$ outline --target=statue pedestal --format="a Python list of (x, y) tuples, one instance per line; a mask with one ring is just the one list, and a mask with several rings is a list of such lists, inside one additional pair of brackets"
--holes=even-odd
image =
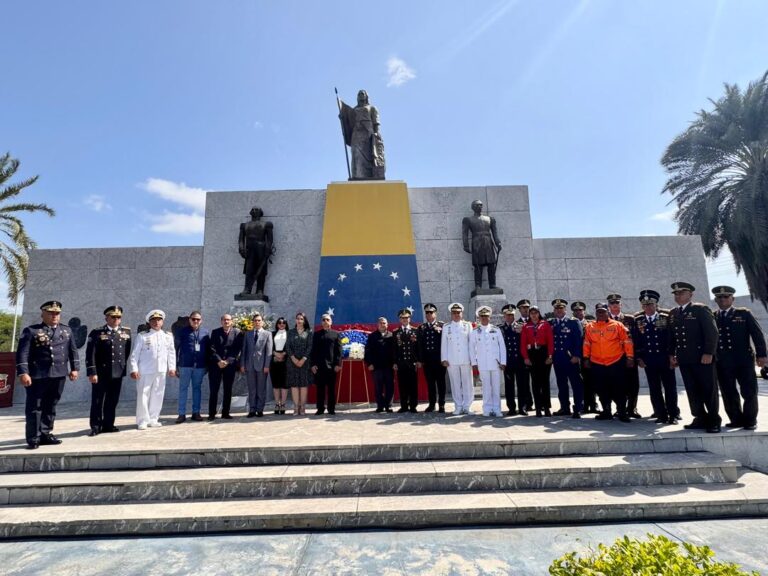
[(509, 302), (503, 292), (500, 294), (496, 293), (475, 295), (470, 299), (467, 313), (464, 315), (467, 320), (476, 321), (476, 310), (482, 306), (489, 306), (492, 310), (491, 323), (496, 324), (503, 322), (503, 315), (500, 309)]
[(233, 315), (242, 314), (251, 314), (258, 311), (266, 321), (269, 318), (272, 312), (269, 302), (262, 300), (252, 299), (254, 300), (235, 299), (230, 310)]

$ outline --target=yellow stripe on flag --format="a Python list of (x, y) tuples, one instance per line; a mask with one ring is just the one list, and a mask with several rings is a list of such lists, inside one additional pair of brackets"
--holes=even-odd
[(407, 185), (403, 182), (376, 181), (378, 182), (342, 182), (328, 184), (327, 191), (321, 252), (321, 256), (388, 255), (398, 255), (415, 254), (415, 247), (412, 230)]

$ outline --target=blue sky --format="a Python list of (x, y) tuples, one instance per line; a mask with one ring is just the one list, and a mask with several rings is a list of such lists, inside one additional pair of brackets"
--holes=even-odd
[[(333, 86), (349, 103), (363, 87), (380, 110), (390, 179), (404, 179), (410, 186), (528, 184), (535, 237), (675, 234), (667, 197), (659, 195), (666, 177), (658, 161), (668, 143), (693, 120), (695, 111), (721, 95), (723, 82), (745, 85), (766, 71), (768, 4), (763, 0), (619, 1), (615, 0), (466, 2), (434, 1), (347, 2), (144, 0), (129, 2), (4, 0), (1, 9), (0, 51), (5, 55), (1, 100), (0, 149), (22, 160), (21, 177), (39, 174), (41, 180), (25, 193), (29, 201), (43, 201), (56, 208), (58, 217), (28, 216), (28, 229), (43, 248), (201, 244), (204, 190), (320, 188), (346, 175)], [(711, 266), (711, 281), (746, 287), (726, 256)]]

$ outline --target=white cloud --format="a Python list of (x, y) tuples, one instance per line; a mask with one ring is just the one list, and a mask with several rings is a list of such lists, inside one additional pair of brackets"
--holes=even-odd
[(83, 200), (83, 204), (91, 210), (97, 212), (102, 212), (111, 210), (112, 206), (108, 203), (106, 201), (105, 197), (101, 195), (93, 194), (87, 197)]
[(203, 233), (204, 229), (205, 220), (203, 215), (194, 213), (189, 214), (170, 212), (166, 211), (162, 216), (152, 215), (147, 217), (153, 222), (150, 227), (153, 232), (180, 235), (190, 235)]
[(658, 221), (673, 221), (677, 210), (676, 209), (672, 209), (667, 211), (654, 214), (650, 217), (651, 220)]
[(190, 207), (200, 214), (204, 214), (206, 191), (203, 189), (190, 187), (185, 184), (157, 178), (149, 178), (144, 182), (138, 186), (147, 191), (164, 199), (183, 206)]
[(404, 60), (393, 56), (388, 59), (386, 64), (387, 66), (388, 79), (387, 86), (400, 86), (416, 78), (415, 70), (408, 66)]
[(192, 208), (191, 212), (180, 212), (167, 210), (161, 215), (149, 214), (145, 218), (151, 222), (150, 228), (153, 232), (180, 235), (191, 235), (203, 233), (205, 221), (204, 217), (206, 192), (204, 189), (191, 187), (185, 184), (157, 178), (148, 178), (145, 182), (141, 183), (139, 187), (154, 195), (184, 208)]

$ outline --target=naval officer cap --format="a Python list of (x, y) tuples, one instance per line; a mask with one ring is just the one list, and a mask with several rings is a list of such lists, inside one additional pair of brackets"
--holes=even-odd
[(586, 310), (586, 304), (580, 301), (576, 301), (571, 304), (571, 309), (572, 311), (581, 310)]
[(607, 296), (606, 299), (609, 304), (620, 303), (622, 299), (621, 295), (617, 293), (612, 293)]
[(672, 293), (674, 294), (679, 292), (686, 291), (694, 292), (695, 288), (692, 284), (685, 282), (676, 282), (671, 285)]
[(156, 318), (165, 319), (166, 315), (163, 311), (158, 309), (154, 309), (149, 312), (146, 316), (146, 321), (149, 322), (153, 319)]
[(407, 317), (411, 317), (411, 315), (412, 315), (410, 310), (406, 308), (405, 308), (398, 310), (398, 317), (400, 318)]
[(642, 290), (639, 297), (640, 304), (645, 304), (658, 303), (660, 298), (660, 294), (653, 290), (648, 289), (646, 290)]
[(425, 312), (435, 312), (437, 311), (437, 307), (432, 303), (426, 303), (423, 308)]
[(103, 312), (104, 316), (119, 317), (123, 317), (123, 311), (122, 307), (115, 305), (106, 308)]
[(50, 312), (62, 312), (62, 303), (53, 299), (52, 301), (48, 301), (42, 304), (39, 308), (43, 311)]
[(736, 291), (734, 287), (723, 285), (722, 286), (718, 286), (712, 289), (713, 295), (717, 297), (724, 296), (733, 296)]
[(595, 309), (596, 312), (603, 311), (607, 312), (609, 311), (608, 304), (606, 303), (601, 302), (601, 303), (596, 304)]
[(519, 308), (525, 306), (530, 307), (530, 301), (527, 299), (522, 299), (516, 304), (517, 308)]
[(509, 303), (505, 305), (504, 305), (501, 310), (503, 314), (514, 314), (516, 307), (514, 304)]
[(492, 310), (490, 306), (485, 305), (480, 307), (476, 310), (476, 314), (478, 317), (487, 316), (491, 316), (492, 312)]
[(465, 307), (461, 304), (456, 302), (457, 303), (452, 303), (449, 308), (450, 312), (457, 311), (463, 312), (464, 308)]
[(558, 298), (553, 300), (552, 299), (551, 305), (555, 308), (564, 308), (566, 307), (568, 303), (567, 301), (563, 299)]

